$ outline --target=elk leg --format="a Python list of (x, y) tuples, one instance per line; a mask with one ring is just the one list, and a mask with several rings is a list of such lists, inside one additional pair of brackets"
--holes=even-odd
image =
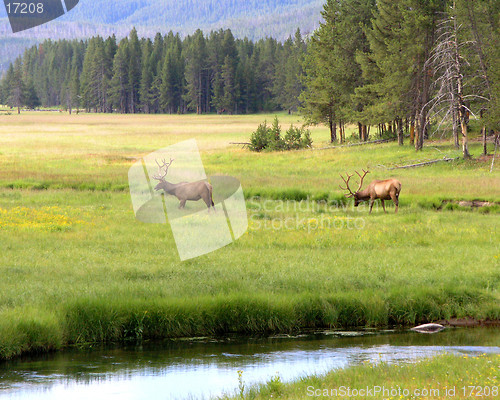
[(386, 212), (384, 200), (381, 199), (381, 203), (384, 211), (385, 214)]
[(182, 199), (184, 200), (181, 200), (179, 207), (179, 209), (183, 209), (185, 205), (187, 199)]
[(210, 213), (211, 203), (212, 202), (208, 199), (203, 199), (206, 204), (208, 209), (208, 213)]
[(371, 214), (373, 205), (374, 203), (374, 199), (370, 199), (370, 207), (369, 214)]

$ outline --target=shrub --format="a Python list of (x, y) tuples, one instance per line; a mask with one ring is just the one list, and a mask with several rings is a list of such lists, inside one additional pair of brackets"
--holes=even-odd
[(251, 134), (249, 149), (259, 152), (264, 150), (271, 151), (293, 150), (310, 147), (312, 144), (311, 136), (309, 131), (303, 127), (297, 128), (292, 125), (290, 127), (286, 132), (283, 139), (281, 135), (281, 128), (277, 116), (276, 116), (271, 127), (268, 127), (266, 121), (258, 126), (257, 130)]
[(269, 138), (267, 150), (274, 151), (280, 151), (286, 148), (285, 143), (281, 136), (281, 127), (278, 120), (277, 116), (275, 116), (274, 120), (269, 132)]
[(249, 148), (253, 151), (259, 152), (265, 149), (268, 145), (269, 128), (267, 127), (266, 120), (264, 123), (259, 125), (256, 131), (252, 133), (250, 140)]

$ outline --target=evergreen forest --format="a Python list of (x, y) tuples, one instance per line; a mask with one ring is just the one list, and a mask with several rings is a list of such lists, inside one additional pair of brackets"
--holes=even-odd
[(485, 135), (500, 129), (500, 2), (491, 0), (327, 0), (321, 13), (323, 21), (311, 35), (304, 38), (298, 28), (294, 36), (282, 41), (268, 37), (260, 40), (236, 39), (228, 28), (205, 33), (200, 30), (183, 38), (171, 31), (167, 35), (157, 34), (153, 39), (139, 38), (135, 29), (118, 42), (114, 35), (106, 38), (96, 36), (86, 40), (47, 40), (28, 49), (10, 65), (0, 84), (0, 101), (13, 107), (60, 107), (71, 111), (80, 108), (88, 112), (147, 113), (224, 113), (233, 114), (280, 110), (299, 111), (309, 124), (326, 123), (330, 129), (332, 142), (345, 139), (345, 123), (358, 124), (360, 140), (368, 140), (370, 127), (377, 126), (396, 135), (401, 145), (406, 132), (417, 150), (421, 149), (425, 138), (444, 127), (452, 132), (456, 146), (462, 145), (464, 157), (468, 157), (467, 136), (469, 120), (473, 118), (479, 121)]
[(139, 39), (134, 28), (128, 36), (118, 43), (113, 35), (105, 39), (98, 36), (85, 41), (73, 40), (45, 41), (41, 44), (27, 49), (9, 68), (4, 76), (0, 86), (2, 103), (15, 107), (60, 107), (71, 111), (76, 108), (84, 108), (87, 112), (150, 113), (249, 113), (280, 108), (296, 111), (301, 88), (299, 77), (301, 73), (301, 60), (305, 52), (305, 44), (299, 32), (282, 44), (271, 38), (263, 39), (255, 43), (247, 39), (236, 40), (230, 30), (213, 31), (207, 36), (199, 30), (184, 39), (171, 32), (164, 36), (158, 33), (154, 39)]

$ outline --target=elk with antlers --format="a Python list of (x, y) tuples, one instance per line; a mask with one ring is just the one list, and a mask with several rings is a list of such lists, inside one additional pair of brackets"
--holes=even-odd
[[(153, 175), (153, 178), (160, 182), (154, 188), (158, 191), (163, 189), (166, 194), (174, 195), (180, 202), (179, 209), (183, 209), (187, 200), (192, 201), (197, 201), (202, 198), (206, 204), (210, 213), (210, 206), (215, 210), (212, 194), (212, 187), (209, 183), (204, 181), (188, 182), (182, 182), (175, 184), (166, 181), (165, 177), (166, 177), (169, 167), (175, 159), (171, 158), (169, 163), (162, 159), (162, 165), (155, 160), (158, 166), (158, 172)], [(164, 173), (161, 172), (164, 167)]]
[(349, 186), (349, 180), (354, 174), (351, 175), (347, 174), (347, 179), (340, 175), (347, 187), (338, 186), (343, 190), (347, 190), (349, 193), (344, 195), (347, 197), (354, 197), (355, 202), (353, 206), (357, 206), (362, 201), (370, 200), (370, 208), (369, 213), (371, 213), (374, 202), (376, 199), (380, 199), (385, 214), (386, 213), (384, 201), (392, 199), (395, 205), (395, 211), (397, 214), (399, 202), (399, 196), (401, 189), (401, 183), (397, 179), (377, 180), (372, 181), (366, 189), (362, 190), (361, 189), (364, 177), (370, 172), (362, 170), (364, 174), (362, 175), (356, 171), (356, 172), (360, 178), (359, 186), (356, 192), (352, 191)]

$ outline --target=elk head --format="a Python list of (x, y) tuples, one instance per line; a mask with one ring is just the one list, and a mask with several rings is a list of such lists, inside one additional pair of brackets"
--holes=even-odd
[(346, 179), (340, 174), (339, 174), (345, 183), (346, 187), (339, 186), (342, 190), (346, 190), (349, 192), (344, 195), (348, 198), (353, 197), (354, 197), (354, 206), (357, 207), (361, 200), (358, 194), (360, 191), (363, 184), (363, 180), (365, 176), (369, 173), (369, 171), (361, 170), (363, 171), (363, 175), (362, 176), (359, 172), (355, 171), (358, 176), (360, 177), (360, 181), (358, 189), (354, 192), (351, 189), (349, 185), (349, 181), (352, 176), (354, 176), (354, 174), (350, 175), (346, 173), (347, 177), (347, 179)]
[[(169, 163), (168, 164), (164, 158), (162, 161), (163, 164), (161, 166), (157, 159), (155, 161), (159, 167), (157, 172), (153, 175), (153, 179), (161, 181), (155, 186), (155, 190), (160, 190), (162, 187), (164, 182), (166, 182), (165, 178), (167, 174), (169, 166), (171, 165), (174, 160), (175, 159), (171, 158)], [(162, 171), (163, 167), (164, 169), (165, 167), (164, 172), (163, 174)]]

